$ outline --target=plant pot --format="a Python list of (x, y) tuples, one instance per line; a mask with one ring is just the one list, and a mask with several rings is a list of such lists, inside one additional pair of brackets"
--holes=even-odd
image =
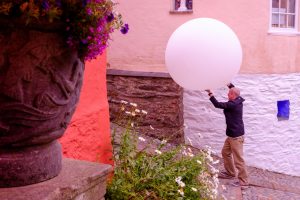
[(61, 25), (57, 24), (47, 26), (50, 24), (35, 24), (28, 26), (24, 26), (21, 22), (0, 17), (0, 135), (0, 187), (11, 187), (31, 184), (47, 180), (58, 175), (61, 169), (61, 148), (56, 140), (61, 137), (66, 129), (77, 104), (81, 87), (84, 67), (83, 62), (79, 59), (76, 51), (72, 50), (67, 46), (62, 33)]

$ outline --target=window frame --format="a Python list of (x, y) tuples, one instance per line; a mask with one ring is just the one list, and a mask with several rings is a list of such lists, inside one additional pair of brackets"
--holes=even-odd
[[(270, 2), (269, 19), (269, 33), (272, 34), (289, 35), (299, 35), (298, 26), (298, 17), (299, 19), (298, 10), (298, 5), (299, 1), (297, 0), (295, 0), (295, 24), (294, 28), (290, 28), (276, 27), (272, 27), (272, 18), (273, 10), (272, 0), (268, 1)], [(286, 0), (289, 1), (291, 0)], [(278, 0), (280, 1), (282, 0)]]
[[(171, 0), (171, 8), (170, 13), (193, 13), (194, 3), (194, 2), (195, 1), (191, 0), (192, 2), (192, 9), (188, 9), (187, 7), (187, 10), (179, 11), (181, 10), (176, 10), (175, 8), (176, 0)], [(185, 0), (186, 2), (187, 4), (187, 0)]]

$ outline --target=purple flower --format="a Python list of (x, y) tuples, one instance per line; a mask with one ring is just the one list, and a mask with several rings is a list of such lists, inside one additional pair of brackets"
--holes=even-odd
[(128, 33), (129, 27), (130, 26), (126, 23), (121, 29), (121, 31), (120, 29), (121, 33), (125, 34)]
[(88, 3), (90, 3), (91, 0), (82, 0), (82, 4), (84, 8)]
[(90, 8), (89, 7), (86, 11), (88, 15), (92, 15), (92, 9)]
[(106, 21), (108, 22), (112, 22), (114, 19), (114, 15), (115, 14), (111, 13), (106, 17)]
[(42, 3), (42, 8), (47, 11), (47, 9), (48, 11), (50, 7), (49, 4), (48, 0), (43, 0)]
[(82, 39), (81, 42), (83, 44), (87, 44), (89, 42), (85, 39)]
[(93, 33), (94, 33), (94, 29), (91, 27), (89, 27), (90, 32)]
[(59, 7), (63, 6), (62, 5), (61, 0), (56, 0), (56, 5)]
[(103, 27), (102, 26), (98, 26), (100, 27), (97, 27), (96, 31), (98, 32), (102, 31)]
[(72, 37), (68, 37), (67, 40), (67, 44), (72, 47), (73, 45), (73, 41)]

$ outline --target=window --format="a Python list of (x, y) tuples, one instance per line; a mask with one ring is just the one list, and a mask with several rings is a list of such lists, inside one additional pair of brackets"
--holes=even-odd
[(272, 4), (271, 17), (271, 29), (276, 30), (287, 30), (285, 31), (293, 30), (295, 31), (297, 27), (296, 25), (297, 21), (297, 13), (296, 6), (297, 0), (271, 0)]
[(173, 10), (179, 12), (192, 11), (193, 8), (193, 4), (192, 0), (173, 0)]
[(287, 120), (289, 119), (290, 109), (290, 101), (288, 100), (283, 100), (281, 101), (277, 101), (277, 107), (278, 111), (277, 113), (277, 117), (279, 121), (283, 120)]

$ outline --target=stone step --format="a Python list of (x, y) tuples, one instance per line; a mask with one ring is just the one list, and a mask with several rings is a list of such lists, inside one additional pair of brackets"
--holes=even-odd
[(248, 168), (250, 183), (252, 185), (264, 188), (268, 188), (274, 190), (276, 190), (298, 194), (300, 195), (300, 177), (298, 177), (282, 174), (269, 171), (256, 168), (252, 167), (248, 167)]
[(233, 180), (223, 179), (219, 179), (218, 197), (216, 198), (219, 200), (225, 199), (230, 200), (242, 200), (242, 193), (241, 188), (233, 186), (230, 184), (235, 181)]
[(104, 200), (104, 196), (106, 191), (106, 183), (108, 175), (112, 172), (112, 166), (105, 164), (64, 158), (62, 162), (62, 170), (58, 176), (49, 180), (40, 183), (18, 187), (4, 188), (0, 188), (0, 200)]
[(245, 190), (242, 191), (243, 198), (241, 199), (246, 200), (299, 200), (300, 198), (300, 194), (290, 193), (292, 192), (286, 192), (278, 190), (271, 189), (262, 187), (252, 187), (252, 185), (249, 189)]

